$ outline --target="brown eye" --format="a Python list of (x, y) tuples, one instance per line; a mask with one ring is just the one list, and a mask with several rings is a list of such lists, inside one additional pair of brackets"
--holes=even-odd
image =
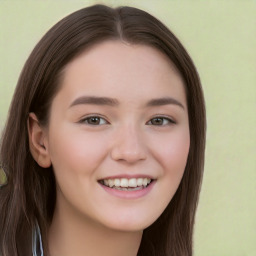
[(82, 120), (81, 123), (83, 123), (91, 125), (102, 125), (107, 124), (107, 122), (104, 118), (96, 116), (90, 116), (92, 117), (88, 117)]
[(163, 118), (155, 118), (151, 120), (151, 123), (154, 125), (163, 125), (163, 120), (164, 122)]
[(170, 124), (175, 123), (174, 121), (168, 118), (162, 117), (157, 117), (152, 119), (146, 124), (151, 125), (161, 126)]

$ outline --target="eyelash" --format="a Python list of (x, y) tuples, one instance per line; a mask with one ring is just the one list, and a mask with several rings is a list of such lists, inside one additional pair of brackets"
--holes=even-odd
[[(84, 123), (90, 125), (95, 126), (109, 124), (109, 122), (104, 118), (98, 115), (94, 115), (86, 117), (79, 121), (79, 123), (83, 123), (84, 125)], [(95, 119), (101, 120), (100, 121), (101, 123), (102, 119), (104, 123), (102, 124), (103, 123), (95, 124), (91, 124), (87, 121), (89, 120), (92, 119), (90, 120)]]
[[(103, 125), (110, 124), (106, 119), (98, 115), (92, 115), (94, 116), (90, 116), (86, 117), (79, 121), (79, 123), (81, 123), (94, 126), (98, 126)], [(150, 119), (146, 124), (147, 125), (161, 126), (165, 126), (173, 124), (176, 124), (176, 122), (172, 119), (168, 117), (158, 116), (155, 117)], [(100, 122), (95, 124), (89, 123), (90, 118), (91, 120), (96, 119)], [(156, 121), (157, 119), (163, 122), (162, 124), (153, 124), (152, 121), (154, 120)], [(104, 123), (100, 123), (102, 122), (102, 119)]]
[(151, 119), (145, 124), (150, 125), (149, 123), (151, 123), (153, 126), (152, 121), (153, 120), (157, 120), (157, 119), (162, 121), (164, 123), (162, 124), (155, 124), (155, 126), (165, 126), (175, 124), (177, 123), (172, 119), (168, 117), (161, 116), (157, 116)]

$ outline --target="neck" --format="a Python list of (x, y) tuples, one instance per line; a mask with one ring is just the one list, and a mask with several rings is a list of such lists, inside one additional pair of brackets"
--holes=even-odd
[(91, 219), (88, 219), (84, 216), (74, 216), (74, 212), (64, 209), (61, 211), (57, 204), (49, 231), (49, 246), (50, 256), (68, 256), (72, 255), (81, 256), (87, 255), (94, 256), (102, 255), (107, 256), (136, 256), (139, 248), (142, 237), (142, 231), (129, 232), (111, 229), (100, 224)]

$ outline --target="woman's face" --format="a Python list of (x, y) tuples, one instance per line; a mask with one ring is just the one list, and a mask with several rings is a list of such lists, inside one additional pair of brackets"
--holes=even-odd
[(107, 41), (94, 46), (69, 63), (65, 69), (61, 88), (52, 102), (49, 124), (46, 133), (45, 145), (55, 173), (57, 186), (57, 205), (60, 212), (69, 211), (73, 217), (80, 216), (88, 220), (115, 230), (132, 231), (143, 230), (155, 221), (162, 213), (172, 198), (180, 183), (185, 167), (189, 150), (190, 141), (188, 115), (184, 85), (181, 77), (174, 66), (167, 57), (155, 49), (144, 45), (132, 45), (117, 41)]

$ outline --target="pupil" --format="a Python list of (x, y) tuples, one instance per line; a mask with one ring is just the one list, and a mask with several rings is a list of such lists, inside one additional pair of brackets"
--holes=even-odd
[(163, 121), (162, 118), (156, 118), (154, 119), (153, 120), (153, 124), (160, 125), (164, 122)]
[(90, 123), (93, 124), (98, 124), (99, 122), (99, 118), (97, 117), (91, 117), (89, 120)]

